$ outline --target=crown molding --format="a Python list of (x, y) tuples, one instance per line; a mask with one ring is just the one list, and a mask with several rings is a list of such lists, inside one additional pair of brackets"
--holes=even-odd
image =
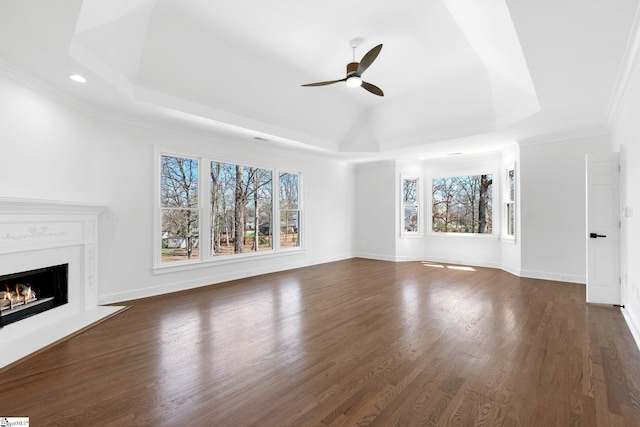
[(83, 113), (96, 114), (95, 108), (72, 97), (62, 92), (51, 87), (51, 85), (27, 71), (5, 61), (0, 58), (0, 75), (5, 77), (52, 100), (65, 105)]
[(618, 109), (628, 95), (629, 89), (635, 82), (640, 72), (640, 5), (636, 12), (631, 32), (626, 46), (625, 51), (612, 96), (608, 107), (607, 126), (610, 128), (616, 117)]
[(603, 136), (610, 136), (610, 130), (606, 128), (599, 128), (585, 129), (574, 132), (566, 133), (547, 134), (517, 141), (518, 146), (522, 147), (552, 143), (556, 143), (579, 139), (589, 138)]
[(385, 159), (383, 160), (376, 160), (368, 162), (358, 163), (355, 166), (356, 170), (376, 169), (383, 167), (396, 167), (396, 160), (391, 159)]

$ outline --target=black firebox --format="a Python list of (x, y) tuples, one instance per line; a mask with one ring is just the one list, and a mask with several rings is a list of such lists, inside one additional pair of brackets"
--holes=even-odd
[(33, 270), (13, 273), (8, 275), (0, 276), (0, 327), (4, 326), (68, 303), (68, 264), (62, 264)]

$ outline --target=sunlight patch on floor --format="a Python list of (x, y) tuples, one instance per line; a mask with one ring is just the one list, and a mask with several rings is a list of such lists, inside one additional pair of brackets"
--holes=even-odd
[(466, 271), (477, 271), (473, 268), (468, 266), (446, 265), (435, 263), (430, 262), (422, 261), (422, 265), (426, 267), (439, 268), (446, 268), (455, 270)]
[(456, 270), (467, 271), (476, 271), (474, 268), (466, 266), (447, 266), (447, 268)]
[(422, 265), (426, 267), (441, 268), (445, 268), (444, 265), (431, 263), (422, 261)]

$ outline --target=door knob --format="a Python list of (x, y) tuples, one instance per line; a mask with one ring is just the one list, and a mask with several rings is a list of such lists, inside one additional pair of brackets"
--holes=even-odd
[(590, 238), (596, 238), (601, 237), (605, 238), (608, 236), (604, 235), (600, 235), (596, 233), (590, 233)]

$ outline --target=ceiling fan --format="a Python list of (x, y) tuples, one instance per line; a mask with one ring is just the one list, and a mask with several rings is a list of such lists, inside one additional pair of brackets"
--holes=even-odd
[(346, 82), (347, 86), (352, 87), (356, 87), (360, 86), (366, 90), (378, 96), (384, 96), (383, 91), (378, 87), (362, 80), (361, 76), (375, 60), (380, 52), (383, 46), (382, 44), (377, 45), (364, 55), (360, 62), (355, 62), (355, 49), (357, 48), (357, 44), (352, 43), (351, 47), (353, 50), (353, 62), (346, 65), (346, 77), (342, 79), (301, 85), (304, 87), (321, 86), (328, 85), (340, 82)]

